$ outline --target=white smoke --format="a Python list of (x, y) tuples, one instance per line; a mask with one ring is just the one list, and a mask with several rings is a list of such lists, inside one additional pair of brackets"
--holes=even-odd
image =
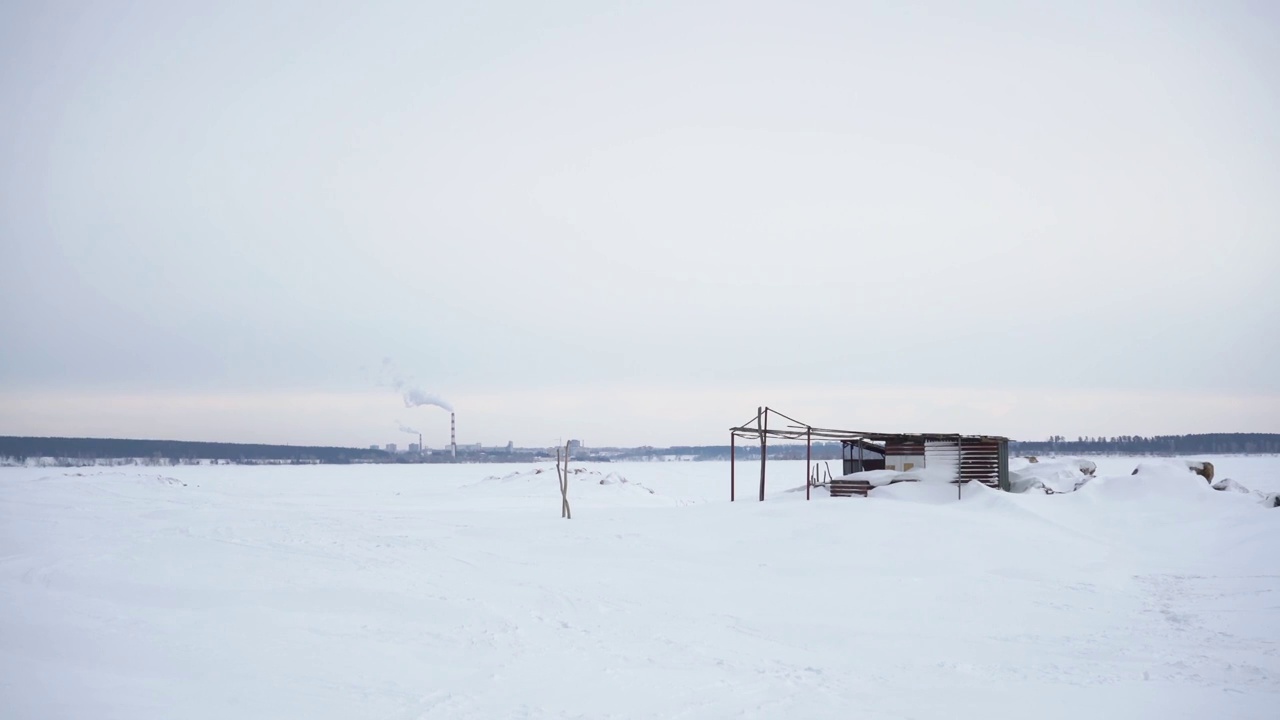
[[(390, 357), (384, 357), (379, 374), (379, 385), (388, 385), (401, 393), (406, 408), (410, 408), (422, 406), (436, 406), (450, 412), (455, 410), (449, 402), (435, 394), (428, 393), (416, 386), (412, 379), (401, 372), (395, 365)], [(407, 432), (418, 432), (405, 430)]]
[(423, 390), (416, 388), (412, 388), (404, 392), (403, 399), (407, 408), (415, 407), (427, 405), (439, 407), (452, 413), (454, 409), (450, 403), (438, 396), (424, 392)]
[(420, 431), (408, 426), (401, 422), (397, 421), (398, 422), (400, 431), (413, 435), (417, 435), (420, 434)]

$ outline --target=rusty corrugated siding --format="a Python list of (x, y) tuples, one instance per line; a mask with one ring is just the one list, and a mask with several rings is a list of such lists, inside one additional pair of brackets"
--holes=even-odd
[(961, 446), (960, 479), (965, 482), (977, 481), (996, 489), (1001, 488), (1001, 450), (999, 441), (992, 439), (964, 439)]

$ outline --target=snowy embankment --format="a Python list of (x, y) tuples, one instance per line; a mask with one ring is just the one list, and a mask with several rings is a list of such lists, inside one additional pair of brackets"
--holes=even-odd
[[(672, 463), (578, 466), (569, 490), (575, 519), (560, 520), (558, 482), (550, 466), (388, 466), (0, 469), (0, 707), (5, 718), (729, 718), (1082, 718), (1272, 718), (1280, 704), (1280, 509), (1267, 509), (1248, 493), (1216, 491), (1192, 473), (1130, 473), (1140, 460), (1099, 462), (1094, 477), (1072, 492), (1012, 494), (922, 483), (877, 487), (869, 498), (814, 499), (787, 490), (804, 480), (804, 463), (770, 463), (769, 502), (727, 502), (727, 463)], [(1217, 468), (1252, 490), (1280, 491), (1280, 459)]]

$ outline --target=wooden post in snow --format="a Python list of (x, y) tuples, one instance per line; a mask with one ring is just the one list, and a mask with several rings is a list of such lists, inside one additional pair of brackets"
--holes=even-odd
[(569, 450), (569, 445), (567, 442), (563, 452), (563, 467), (561, 462), (562, 454), (561, 448), (557, 447), (557, 461), (556, 466), (560, 489), (562, 497), (562, 518), (571, 519), (571, 512), (567, 497), (568, 480), (569, 476), (568, 470)]

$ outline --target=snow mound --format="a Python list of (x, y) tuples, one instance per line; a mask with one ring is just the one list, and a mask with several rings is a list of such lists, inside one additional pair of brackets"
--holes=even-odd
[(1228, 478), (1224, 478), (1210, 485), (1215, 490), (1228, 492), (1245, 493), (1249, 493), (1250, 490), (1232, 479)]
[(953, 503), (976, 492), (990, 491), (989, 487), (977, 482), (964, 483), (963, 488), (957, 487), (955, 470), (946, 468), (938, 469), (921, 468), (902, 472), (889, 470), (867, 471), (844, 476), (849, 479), (865, 479), (873, 486), (867, 497), (931, 504)]
[(1038, 492), (1049, 494), (1073, 492), (1092, 479), (1096, 471), (1096, 464), (1091, 461), (1078, 458), (1063, 458), (1065, 459), (1028, 464), (1017, 470), (1010, 470), (1010, 490), (1015, 493)]
[(1231, 493), (1250, 495), (1256, 497), (1259, 502), (1266, 507), (1280, 507), (1280, 493), (1267, 493), (1260, 491), (1253, 491), (1230, 478), (1224, 478), (1210, 485), (1213, 490)]
[[(1255, 492), (1227, 477), (1210, 484), (1207, 480), (1213, 473), (1213, 464), (1202, 461), (1175, 459), (1144, 460), (1128, 475), (1097, 476), (1097, 466), (1092, 460), (1069, 457), (1032, 463), (1028, 462), (1015, 463), (1016, 469), (1010, 469), (1010, 491), (1014, 494), (1058, 495), (1088, 490), (1084, 495), (1091, 501), (1112, 503), (1168, 501), (1201, 503), (1225, 500), (1227, 496), (1236, 496), (1231, 502), (1238, 502), (1242, 495), (1267, 507), (1280, 507), (1280, 493)], [(871, 486), (868, 497), (932, 504), (977, 501), (993, 506), (1006, 504), (1006, 494), (976, 482), (966, 483), (962, 492), (956, 488), (954, 471), (947, 469), (915, 469), (910, 471), (876, 470), (843, 475), (833, 480), (862, 481)], [(812, 489), (816, 497), (830, 497), (828, 489), (822, 486)], [(803, 485), (787, 491), (793, 494), (805, 490)]]
[(901, 482), (873, 488), (867, 497), (882, 499), (888, 499), (928, 504), (939, 504), (954, 503), (959, 499), (956, 485), (944, 483), (926, 482)]
[(1191, 500), (1200, 500), (1216, 494), (1206, 481), (1181, 463), (1143, 463), (1129, 476), (1114, 476), (1099, 478), (1084, 485), (1079, 491), (1107, 501), (1146, 501), (1156, 498), (1181, 498)]
[(956, 477), (955, 470), (922, 468), (905, 471), (887, 470), (874, 470), (858, 472), (844, 475), (833, 479), (840, 480), (865, 481), (873, 487), (879, 487), (902, 483), (953, 483)]
[[(925, 504), (941, 505), (945, 504), (978, 502), (989, 505), (1002, 502), (1005, 493), (979, 482), (971, 481), (958, 486), (950, 472), (928, 475), (916, 482), (901, 482), (873, 488), (867, 497)], [(952, 479), (941, 479), (944, 474)]]
[(1199, 482), (1208, 483), (1204, 473), (1212, 474), (1212, 464), (1199, 461), (1195, 461), (1175, 459), (1168, 460), (1156, 460), (1141, 462), (1133, 470), (1132, 475), (1153, 474), (1170, 474), (1174, 473), (1189, 474), (1199, 478)]
[(1280, 495), (1253, 491), (1228, 477), (1209, 483), (1215, 471), (1211, 462), (1177, 459), (1158, 459), (1139, 462), (1131, 474), (1095, 478), (1096, 465), (1090, 461), (1072, 458), (1057, 461), (1028, 464), (1010, 472), (1011, 490), (1016, 493), (1033, 493), (1056, 494), (1084, 491), (1088, 497), (1107, 502), (1151, 501), (1162, 498), (1178, 498), (1199, 502), (1213, 501), (1215, 491), (1237, 496), (1247, 495), (1268, 507), (1280, 507)]

